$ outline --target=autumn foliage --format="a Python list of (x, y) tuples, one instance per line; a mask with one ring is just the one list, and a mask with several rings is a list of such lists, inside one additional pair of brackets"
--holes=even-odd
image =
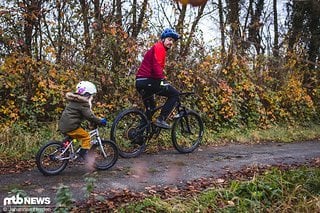
[(0, 111), (1, 117), (1, 128), (10, 126), (15, 122), (20, 121), (25, 124), (30, 123), (53, 121), (61, 111), (63, 106), (62, 92), (67, 90), (67, 88), (75, 82), (75, 71), (71, 70), (59, 70), (52, 64), (43, 61), (37, 62), (29, 57), (18, 55), (13, 55), (5, 59), (4, 63), (0, 68), (1, 74), (1, 107)]
[[(174, 61), (168, 64), (168, 80), (180, 90), (197, 92), (195, 98), (188, 102), (189, 106), (200, 112), (208, 127), (217, 130), (227, 127), (240, 127), (257, 126), (265, 128), (274, 123), (283, 122), (293, 123), (297, 122), (312, 121), (318, 119), (319, 109), (320, 87), (306, 88), (303, 83), (302, 74), (308, 70), (303, 64), (292, 58), (274, 69), (282, 69), (281, 76), (274, 76), (277, 70), (273, 70), (266, 64), (259, 62), (249, 67), (249, 58), (234, 56), (228, 65), (217, 56), (209, 55), (196, 64), (182, 63), (178, 61)], [(98, 114), (107, 116), (111, 121), (117, 113), (125, 108), (135, 106), (141, 106), (141, 101), (134, 87), (134, 71), (128, 72), (128, 66), (134, 64), (128, 60), (134, 57), (128, 46), (123, 46), (124, 48), (116, 51), (127, 52), (113, 71), (86, 66), (73, 69), (66, 69), (62, 66), (55, 65), (47, 61), (35, 61), (29, 57), (13, 54), (6, 58), (1, 67), (1, 106), (0, 110), (1, 128), (8, 127), (17, 122), (27, 125), (36, 126), (43, 122), (56, 121), (59, 117), (65, 104), (64, 95), (67, 91), (73, 91), (78, 80), (87, 79), (96, 83), (99, 91), (96, 98), (96, 105), (95, 110)]]
[(207, 3), (207, 0), (176, 0), (176, 1), (181, 3), (182, 4), (189, 4), (193, 6), (199, 6), (203, 5)]
[[(238, 1), (232, 1), (225, 4), (221, 1), (215, 3), (204, 0), (176, 0), (174, 1), (160, 1), (150, 4), (146, 1), (134, 1), (129, 5), (116, 1), (101, 4), (97, 1), (63, 2), (50, 2), (34, 1), (2, 3), (0, 34), (1, 53), (0, 58), (0, 128), (8, 128), (15, 124), (33, 128), (45, 122), (57, 122), (65, 104), (64, 94), (75, 89), (75, 85), (81, 80), (89, 80), (96, 84), (99, 90), (94, 103), (96, 115), (107, 117), (111, 122), (121, 110), (130, 107), (142, 107), (141, 100), (135, 88), (135, 73), (146, 50), (158, 39), (162, 29), (169, 26), (174, 28), (182, 37), (170, 53), (166, 65), (168, 80), (177, 88), (184, 91), (195, 91), (195, 98), (186, 100), (189, 107), (201, 113), (207, 127), (218, 131), (224, 128), (245, 127), (259, 127), (266, 128), (270, 125), (284, 122), (292, 124), (319, 120), (320, 105), (319, 55), (317, 5), (310, 6), (297, 1), (293, 2), (292, 12), (288, 11), (288, 29), (280, 33), (278, 21), (276, 4), (270, 12), (265, 2), (242, 4)], [(204, 40), (205, 32), (199, 28), (201, 19), (207, 16), (215, 18), (207, 20), (210, 27), (219, 22), (219, 44), (215, 47), (207, 46)], [(165, 13), (170, 10), (174, 11), (173, 20)], [(263, 14), (273, 14), (272, 21), (266, 19)], [(270, 31), (271, 24), (274, 28), (274, 36)], [(296, 20), (306, 20), (303, 24)], [(274, 37), (274, 41), (268, 41)], [(185, 5), (199, 6), (190, 7)], [(268, 34), (265, 39), (264, 33)]]

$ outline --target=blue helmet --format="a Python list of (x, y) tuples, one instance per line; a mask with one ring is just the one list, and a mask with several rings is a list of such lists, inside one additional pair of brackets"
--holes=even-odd
[(161, 39), (166, 39), (164, 38), (170, 37), (174, 39), (174, 40), (178, 40), (180, 37), (181, 36), (177, 33), (171, 28), (168, 28), (164, 29), (161, 35)]

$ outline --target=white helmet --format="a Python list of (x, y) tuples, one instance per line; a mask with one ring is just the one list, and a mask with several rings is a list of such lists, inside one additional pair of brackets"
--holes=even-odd
[(87, 93), (91, 95), (96, 94), (94, 93), (98, 93), (97, 92), (96, 86), (92, 83), (88, 81), (82, 81), (78, 83), (76, 87), (76, 93), (80, 94), (81, 95), (86, 95)]

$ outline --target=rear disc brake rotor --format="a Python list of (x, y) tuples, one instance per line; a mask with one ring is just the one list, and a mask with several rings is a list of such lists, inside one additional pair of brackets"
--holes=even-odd
[(128, 135), (126, 135), (129, 140), (132, 140), (136, 138), (137, 134), (136, 128), (132, 127), (129, 129), (128, 128), (127, 134)]

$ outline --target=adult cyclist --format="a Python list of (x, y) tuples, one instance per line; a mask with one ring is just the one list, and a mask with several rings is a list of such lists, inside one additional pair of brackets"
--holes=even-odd
[(146, 108), (146, 114), (149, 120), (152, 116), (151, 112), (156, 106), (154, 95), (156, 94), (161, 96), (168, 97), (160, 113), (159, 117), (155, 120), (155, 125), (161, 128), (170, 129), (170, 125), (166, 121), (166, 120), (170, 114), (179, 98), (179, 91), (165, 81), (166, 77), (164, 71), (165, 64), (166, 60), (166, 53), (180, 37), (180, 35), (170, 28), (165, 28), (161, 34), (160, 40), (156, 43), (147, 51), (141, 64), (136, 74), (136, 87), (137, 91), (141, 94), (144, 104)]

